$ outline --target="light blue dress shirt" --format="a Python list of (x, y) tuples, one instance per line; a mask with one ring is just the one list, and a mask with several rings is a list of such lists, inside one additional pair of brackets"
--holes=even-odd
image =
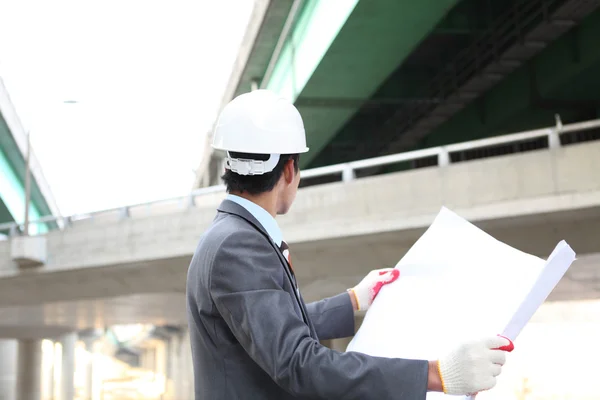
[(258, 205), (248, 200), (238, 196), (229, 194), (225, 199), (235, 202), (247, 210), (265, 229), (274, 242), (281, 248), (283, 238), (282, 233), (274, 217), (264, 209)]

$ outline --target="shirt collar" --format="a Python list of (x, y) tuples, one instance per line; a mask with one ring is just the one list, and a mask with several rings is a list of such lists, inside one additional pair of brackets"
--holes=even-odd
[(246, 209), (263, 227), (267, 232), (273, 241), (280, 247), (283, 239), (281, 231), (274, 217), (264, 209), (258, 205), (237, 195), (227, 194), (226, 199), (234, 202)]

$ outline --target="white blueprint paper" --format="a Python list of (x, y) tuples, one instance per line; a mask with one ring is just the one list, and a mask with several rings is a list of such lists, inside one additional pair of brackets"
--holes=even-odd
[[(561, 241), (547, 261), (515, 249), (497, 240), (447, 209), (443, 207), (433, 223), (396, 266), (401, 272), (400, 279), (382, 289), (366, 315), (361, 327), (349, 345), (346, 351), (356, 351), (376, 356), (421, 359), (436, 359), (463, 341), (500, 333), (514, 339), (561, 278), (575, 258), (575, 254), (565, 242)], [(426, 399), (461, 399), (459, 397), (430, 392)]]

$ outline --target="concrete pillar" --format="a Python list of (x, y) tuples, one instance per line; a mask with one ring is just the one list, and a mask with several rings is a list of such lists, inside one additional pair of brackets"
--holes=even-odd
[(155, 349), (155, 381), (160, 382), (160, 386), (162, 390), (163, 396), (162, 400), (168, 395), (167, 388), (168, 390), (167, 379), (168, 357), (167, 352), (168, 348), (167, 346), (168, 342), (163, 340), (157, 342)]
[(42, 395), (41, 391), (42, 375), (42, 341), (37, 339), (27, 339), (18, 341), (17, 381), (16, 396), (17, 400), (40, 400)]
[(9, 340), (0, 340), (0, 400), (16, 400), (16, 388), (17, 366), (17, 341), (11, 339)]
[(191, 399), (195, 398), (194, 393), (193, 363), (191, 353), (191, 346), (189, 333), (186, 329), (182, 336), (181, 353), (181, 363), (180, 369), (182, 378), (181, 381), (181, 392), (183, 396), (182, 398)]
[(70, 333), (61, 337), (60, 340), (62, 346), (61, 371), (60, 400), (74, 400), (74, 384), (75, 362), (75, 349), (77, 338), (77, 333)]
[(149, 347), (142, 350), (140, 364), (141, 368), (154, 372), (156, 372), (156, 350), (153, 348)]
[(148, 365), (148, 369), (156, 374), (157, 370), (157, 349), (156, 347), (152, 347), (147, 350), (148, 354), (148, 359), (147, 357)]
[(168, 392), (167, 399), (172, 400), (182, 399), (183, 395), (181, 388), (181, 383), (184, 378), (181, 372), (181, 338), (179, 334), (176, 334), (170, 337), (168, 345), (168, 365), (167, 372)]
[(56, 363), (55, 358), (56, 358), (55, 343), (49, 340), (42, 340), (42, 355), (43, 353), (42, 362), (42, 400), (54, 400), (54, 378), (55, 372), (54, 368)]
[(86, 338), (84, 341), (86, 351), (88, 352), (88, 357), (86, 361), (85, 387), (84, 388), (84, 400), (92, 400), (93, 396), (93, 370), (94, 352), (94, 348), (95, 340), (92, 338)]
[(148, 366), (149, 365), (148, 358), (148, 352), (146, 348), (143, 348), (140, 355), (140, 367), (143, 369), (149, 369)]

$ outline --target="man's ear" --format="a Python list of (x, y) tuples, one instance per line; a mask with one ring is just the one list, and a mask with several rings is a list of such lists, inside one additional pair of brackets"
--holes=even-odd
[(283, 175), (286, 183), (290, 184), (294, 181), (296, 172), (293, 159), (290, 159), (285, 162), (283, 171)]

